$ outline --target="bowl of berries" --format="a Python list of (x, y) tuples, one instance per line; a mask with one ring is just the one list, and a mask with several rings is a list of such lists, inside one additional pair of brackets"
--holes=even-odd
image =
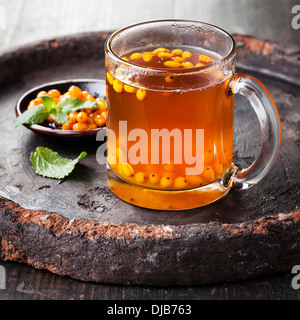
[(99, 131), (106, 128), (107, 112), (105, 96), (106, 88), (105, 80), (87, 79), (79, 80), (63, 80), (44, 84), (27, 91), (18, 101), (15, 108), (16, 118), (16, 126), (23, 125), (33, 131), (38, 133), (52, 136), (71, 137), (95, 137)]

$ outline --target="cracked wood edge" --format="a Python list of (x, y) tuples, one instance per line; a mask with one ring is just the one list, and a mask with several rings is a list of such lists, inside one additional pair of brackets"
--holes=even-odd
[(278, 80), (286, 82), (293, 85), (300, 86), (300, 47), (296, 45), (291, 45), (287, 46), (279, 43), (244, 35), (233, 35), (236, 42), (237, 50), (237, 67), (238, 67), (247, 72), (254, 72), (274, 78)]
[[(0, 259), (25, 263), (39, 269), (44, 269), (62, 276), (69, 276), (77, 280), (124, 284), (165, 285), (192, 285), (245, 279), (276, 272), (287, 272), (300, 257), (300, 210), (261, 218), (254, 221), (232, 224), (224, 224), (213, 222), (206, 224), (195, 224), (178, 226), (123, 224), (115, 224), (77, 219), (68, 219), (56, 213), (25, 209), (13, 202), (5, 199), (0, 199)], [(83, 261), (78, 255), (84, 255), (87, 261)]]
[(174, 237), (174, 228), (167, 226), (146, 226), (134, 224), (116, 224), (80, 219), (81, 218), (72, 219), (68, 219), (57, 213), (50, 213), (42, 211), (25, 209), (11, 201), (2, 199), (0, 197), (0, 214), (4, 210), (9, 210), (14, 216), (14, 220), (20, 224), (29, 223), (33, 223), (39, 226), (50, 230), (52, 234), (58, 237), (63, 234), (69, 234), (73, 236), (79, 233), (85, 238), (90, 240), (94, 240), (98, 237), (119, 238), (123, 238), (126, 242), (130, 242), (135, 237), (142, 237), (146, 239), (161, 238), (169, 238)]

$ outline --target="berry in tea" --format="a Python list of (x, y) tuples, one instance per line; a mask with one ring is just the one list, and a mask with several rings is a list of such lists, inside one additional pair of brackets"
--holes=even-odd
[[(233, 98), (227, 94), (228, 79), (220, 70), (205, 68), (210, 64), (219, 59), (216, 55), (203, 51), (184, 48), (158, 48), (151, 50), (137, 51), (121, 56), (125, 61), (151, 69), (161, 70), (161, 74), (152, 76), (144, 72), (137, 72), (125, 77), (121, 69), (114, 72), (107, 71), (108, 122), (106, 126), (116, 134), (116, 150), (112, 145), (108, 138), (108, 163), (112, 171), (123, 179), (136, 184), (151, 188), (167, 190), (178, 190), (194, 188), (209, 184), (221, 178), (232, 161), (233, 135)], [(151, 142), (153, 131), (169, 133), (168, 157), (164, 157), (164, 148), (166, 144), (162, 135), (158, 141), (159, 147)], [(193, 164), (184, 157), (186, 150), (189, 150), (190, 158), (195, 158), (198, 153), (200, 147), (202, 161), (201, 172), (190, 170), (197, 166), (196, 162)], [(130, 133), (138, 128), (146, 134), (141, 137), (130, 137)], [(140, 162), (131, 161), (134, 153), (139, 157), (148, 160)], [(201, 129), (203, 142), (196, 140), (196, 134)], [(126, 131), (120, 129), (120, 123), (126, 123)], [(185, 138), (188, 130), (193, 133), (189, 139)], [(180, 152), (182, 162), (178, 161)]]

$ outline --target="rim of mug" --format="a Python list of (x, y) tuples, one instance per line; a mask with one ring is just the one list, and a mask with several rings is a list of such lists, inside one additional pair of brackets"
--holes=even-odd
[[(105, 43), (105, 48), (112, 57), (119, 62), (123, 64), (144, 70), (147, 69), (147, 71), (160, 72), (185, 73), (193, 72), (195, 71), (199, 72), (206, 71), (211, 69), (215, 69), (218, 67), (223, 66), (230, 62), (235, 56), (236, 52), (236, 44), (235, 40), (232, 35), (223, 29), (212, 24), (200, 21), (195, 20), (181, 19), (160, 19), (156, 20), (148, 20), (132, 24), (125, 27), (119, 29), (112, 33), (107, 39)], [(158, 23), (161, 22), (178, 22), (188, 23), (199, 24), (211, 27), (227, 35), (230, 40), (231, 38), (231, 48), (225, 56), (220, 59), (216, 61), (203, 66), (187, 68), (163, 68), (153, 67), (152, 66), (150, 70), (148, 67), (124, 60), (114, 52), (111, 46), (113, 40), (116, 36), (129, 29), (139, 26), (154, 23)]]

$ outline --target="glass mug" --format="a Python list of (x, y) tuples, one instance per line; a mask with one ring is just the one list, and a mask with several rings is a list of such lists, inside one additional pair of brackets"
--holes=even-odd
[[(247, 188), (259, 182), (271, 168), (278, 154), (281, 140), (281, 128), (279, 116), (275, 105), (269, 93), (259, 81), (248, 75), (236, 74), (235, 69), (236, 44), (232, 36), (220, 28), (201, 22), (182, 20), (158, 20), (135, 24), (122, 29), (112, 34), (107, 40), (105, 46), (106, 83), (108, 116), (107, 123), (107, 152), (108, 184), (112, 192), (121, 199), (129, 203), (142, 207), (161, 210), (181, 210), (204, 206), (224, 197), (232, 187)], [(249, 100), (258, 117), (262, 132), (262, 144), (258, 158), (249, 168), (243, 169), (233, 165), (234, 103), (234, 94), (242, 95)]]

